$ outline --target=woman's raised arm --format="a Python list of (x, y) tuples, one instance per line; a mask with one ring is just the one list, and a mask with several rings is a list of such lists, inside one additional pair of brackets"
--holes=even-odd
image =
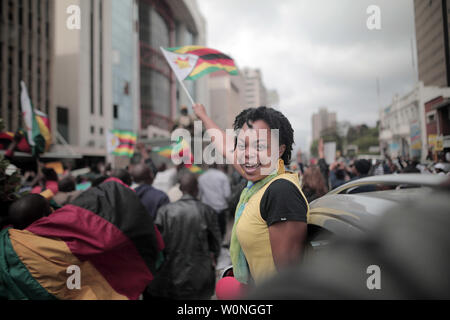
[(202, 104), (196, 104), (192, 106), (195, 114), (203, 123), (206, 129), (210, 131), (211, 140), (212, 140), (219, 153), (225, 158), (227, 163), (232, 163), (236, 170), (242, 175), (244, 174), (242, 169), (237, 162), (236, 155), (234, 148), (234, 136), (230, 136), (227, 138), (226, 132), (219, 127), (207, 114), (205, 108)]

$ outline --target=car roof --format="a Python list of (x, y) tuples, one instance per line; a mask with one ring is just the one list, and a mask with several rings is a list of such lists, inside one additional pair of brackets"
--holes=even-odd
[(360, 230), (368, 230), (378, 218), (388, 210), (401, 202), (407, 202), (418, 199), (421, 197), (425, 197), (434, 190), (428, 187), (418, 187), (405, 189), (378, 191), (354, 194), (338, 194), (330, 193), (310, 203), (310, 209), (308, 219), (308, 223), (317, 225), (324, 227), (325, 222), (330, 219), (337, 220)]
[(438, 187), (448, 181), (450, 178), (444, 175), (426, 174), (417, 174), (413, 173), (411, 174), (401, 174), (379, 175), (367, 177), (351, 181), (329, 192), (328, 194), (337, 194), (342, 193), (350, 189), (361, 186), (366, 185), (384, 185), (388, 186), (397, 185), (425, 186), (432, 187)]

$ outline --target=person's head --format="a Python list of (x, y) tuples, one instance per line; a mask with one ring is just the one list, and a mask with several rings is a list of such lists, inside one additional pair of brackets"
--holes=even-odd
[(76, 183), (75, 178), (71, 176), (67, 176), (58, 182), (58, 190), (61, 192), (71, 192), (76, 190)]
[(167, 170), (167, 164), (163, 162), (163, 163), (160, 164), (157, 169), (158, 172), (165, 172), (163, 171)]
[(133, 179), (134, 182), (139, 183), (143, 183), (151, 185), (153, 181), (153, 174), (148, 165), (144, 164), (136, 164), (131, 170), (131, 175)]
[(92, 187), (96, 187), (100, 185), (102, 183), (109, 178), (107, 175), (101, 175), (103, 176), (96, 177), (96, 178), (92, 180), (92, 184), (91, 185)]
[(13, 203), (9, 208), (8, 214), (10, 223), (17, 229), (25, 229), (34, 222), (45, 216), (47, 216), (51, 213), (51, 209), (48, 201), (42, 196), (38, 194), (29, 194), (22, 197)]
[(371, 168), (371, 162), (365, 159), (361, 159), (359, 160), (354, 161), (352, 169), (353, 173), (358, 176), (365, 175), (367, 175), (369, 172)]
[(326, 194), (328, 190), (323, 176), (318, 166), (310, 166), (305, 170), (302, 181), (303, 185), (303, 188), (308, 189), (312, 191), (319, 197), (320, 197)]
[(187, 106), (183, 105), (180, 107), (180, 113), (185, 116), (186, 115), (188, 114), (188, 110)]
[(132, 179), (130, 174), (127, 170), (123, 169), (114, 169), (112, 172), (111, 176), (120, 180), (124, 183), (129, 186), (132, 184)]
[(47, 181), (58, 181), (58, 176), (54, 169), (50, 168), (44, 168), (46, 167), (42, 168), (42, 172), (44, 176)]
[(216, 162), (212, 163), (210, 166), (209, 164), (209, 169), (218, 169), (218, 164)]
[[(236, 159), (245, 174), (246, 179), (254, 182), (262, 179), (269, 174), (272, 170), (277, 168), (278, 159), (282, 159), (287, 166), (291, 159), (293, 140), (293, 129), (288, 119), (280, 112), (271, 108), (263, 107), (246, 109), (236, 117), (234, 124), (234, 130), (237, 131), (236, 146)], [(276, 150), (272, 150), (272, 144), (276, 145), (278, 143)], [(278, 129), (278, 135), (274, 129)], [(271, 141), (276, 138), (279, 141)]]
[(196, 175), (190, 172), (186, 172), (180, 177), (179, 181), (180, 185), (180, 189), (183, 194), (183, 195), (188, 194), (196, 198), (198, 194), (199, 190), (198, 185), (198, 181)]
[(345, 175), (346, 177), (345, 170), (341, 169), (337, 169), (339, 170), (336, 170), (335, 174), (337, 179), (340, 180), (345, 180)]

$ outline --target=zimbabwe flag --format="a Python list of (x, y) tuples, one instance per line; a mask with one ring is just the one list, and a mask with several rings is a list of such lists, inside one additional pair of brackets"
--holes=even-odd
[(107, 149), (108, 153), (118, 156), (124, 156), (133, 157), (134, 152), (136, 143), (137, 137), (133, 132), (117, 130), (111, 130), (107, 135)]
[[(119, 180), (111, 178), (99, 186), (88, 190), (83, 193), (70, 204), (58, 209), (49, 216), (40, 219), (24, 230), (5, 229), (0, 232), (0, 297), (14, 299), (137, 299), (152, 279), (160, 260), (163, 246), (162, 238), (135, 192)], [(80, 268), (80, 289), (69, 289), (68, 282), (72, 265)]]
[(225, 54), (217, 50), (201, 46), (182, 46), (184, 47), (166, 48), (161, 48), (161, 50), (172, 69), (180, 81), (185, 80), (195, 80), (209, 73), (221, 70), (225, 71), (232, 75), (239, 75), (235, 64), (232, 58)]

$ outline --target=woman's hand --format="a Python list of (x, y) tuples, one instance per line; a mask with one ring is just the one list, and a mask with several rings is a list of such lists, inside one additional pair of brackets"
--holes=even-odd
[(204, 106), (201, 104), (196, 104), (192, 106), (194, 112), (197, 117), (198, 118), (203, 121), (207, 116), (206, 110)]

